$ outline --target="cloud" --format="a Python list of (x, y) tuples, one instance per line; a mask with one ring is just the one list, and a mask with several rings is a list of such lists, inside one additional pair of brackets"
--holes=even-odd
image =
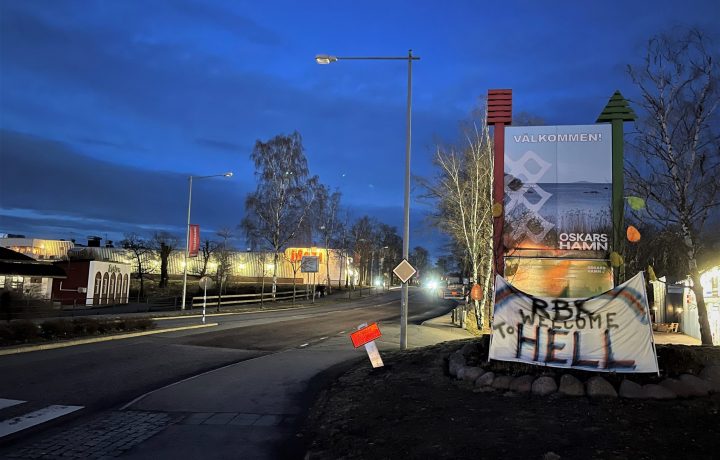
[(238, 152), (248, 151), (249, 150), (247, 146), (239, 145), (241, 144), (225, 141), (220, 140), (205, 138), (199, 138), (195, 140), (195, 143), (201, 146), (208, 147), (221, 151), (237, 153)]
[[(105, 231), (110, 224), (115, 225), (117, 231), (130, 231), (134, 229), (170, 229), (180, 234), (184, 232), (187, 208), (188, 186), (187, 176), (171, 172), (154, 172), (135, 167), (115, 164), (79, 154), (64, 143), (0, 129), (0, 149), (3, 153), (3, 167), (0, 171), (0, 212), (3, 216), (2, 223), (5, 232), (14, 232), (8, 225), (19, 220), (44, 220), (57, 227), (61, 226), (59, 221), (66, 218), (75, 227), (85, 223)], [(242, 219), (244, 198), (249, 190), (246, 185), (232, 179), (217, 178), (199, 181), (193, 186), (193, 222), (205, 227), (234, 227)]]

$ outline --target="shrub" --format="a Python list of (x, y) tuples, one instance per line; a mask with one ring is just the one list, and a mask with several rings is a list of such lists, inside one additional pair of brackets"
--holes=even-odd
[(93, 335), (97, 333), (101, 324), (98, 320), (91, 318), (78, 318), (73, 321), (73, 331), (75, 335)]
[(39, 334), (39, 329), (37, 325), (31, 321), (27, 320), (18, 320), (10, 323), (10, 327), (12, 331), (13, 336), (12, 340), (16, 342), (26, 342), (37, 338)]
[(57, 319), (53, 320), (48, 320), (43, 322), (40, 327), (42, 337), (47, 339), (60, 338), (65, 338), (73, 335), (74, 329), (72, 322), (64, 319)]
[(127, 331), (138, 330), (144, 331), (154, 329), (156, 325), (152, 320), (145, 318), (127, 318), (122, 320), (122, 324), (121, 328)]
[(4, 345), (12, 343), (14, 334), (9, 323), (0, 323), (0, 345)]

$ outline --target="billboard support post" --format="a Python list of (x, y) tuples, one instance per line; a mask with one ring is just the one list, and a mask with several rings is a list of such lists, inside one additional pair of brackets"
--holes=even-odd
[[(636, 120), (636, 116), (628, 102), (617, 89), (598, 118), (596, 123), (610, 122), (612, 131), (612, 250), (623, 257), (625, 252), (624, 223), (624, 135), (623, 122)], [(616, 286), (625, 281), (625, 266), (623, 262), (614, 273), (614, 282)]]
[[(487, 106), (487, 125), (494, 125), (494, 160), (493, 183), (493, 200), (494, 204), (504, 205), (504, 156), (505, 126), (511, 124), (512, 118), (512, 89), (492, 89), (488, 91)], [(503, 275), (504, 269), (503, 261), (505, 250), (503, 243), (504, 211), (494, 218), (493, 232), (494, 266), (496, 274)]]

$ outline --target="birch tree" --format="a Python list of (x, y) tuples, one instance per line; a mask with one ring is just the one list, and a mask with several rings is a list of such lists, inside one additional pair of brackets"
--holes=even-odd
[(493, 153), (491, 139), (485, 122), (481, 119), (477, 126), (466, 135), (466, 144), (461, 147), (438, 148), (435, 155), (434, 162), (438, 172), (434, 180), (420, 182), (427, 191), (427, 196), (437, 201), (438, 212), (433, 217), (434, 223), (454, 240), (464, 251), (468, 260), (472, 281), (481, 285), (484, 294), (482, 299), (473, 303), (478, 328), (484, 329), (488, 328), (489, 312), (489, 293), (492, 286), (493, 240), (492, 217), (492, 198)]
[(277, 289), (277, 272), (282, 250), (296, 235), (305, 222), (313, 204), (318, 184), (317, 176), (310, 177), (308, 167), (300, 134), (297, 131), (290, 135), (278, 135), (267, 142), (257, 141), (251, 155), (256, 169), (257, 186), (256, 191), (248, 195), (245, 203), (246, 215), (241, 224), (249, 241), (261, 242), (266, 247), (273, 251), (272, 296), (274, 300)]
[(692, 282), (697, 304), (702, 344), (712, 344), (712, 340), (697, 260), (702, 248), (706, 222), (713, 212), (717, 212), (720, 201), (720, 135), (717, 110), (719, 101), (717, 54), (708, 39), (699, 30), (690, 30), (677, 34), (656, 36), (649, 40), (644, 61), (637, 66), (628, 66), (628, 71), (641, 96), (637, 103), (645, 114), (638, 124), (638, 135), (633, 149), (634, 161), (628, 165), (629, 185), (633, 193), (645, 199), (647, 215), (662, 229), (676, 228), (684, 248), (687, 274)]

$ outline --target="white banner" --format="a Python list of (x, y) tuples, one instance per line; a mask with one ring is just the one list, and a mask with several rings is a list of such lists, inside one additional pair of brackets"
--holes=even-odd
[(581, 299), (535, 297), (518, 290), (501, 277), (496, 276), (494, 313), (489, 357), (496, 360), (521, 362), (554, 367), (571, 368), (593, 371), (627, 373), (658, 372), (658, 367), (643, 275), (639, 274), (618, 287), (597, 296)]

